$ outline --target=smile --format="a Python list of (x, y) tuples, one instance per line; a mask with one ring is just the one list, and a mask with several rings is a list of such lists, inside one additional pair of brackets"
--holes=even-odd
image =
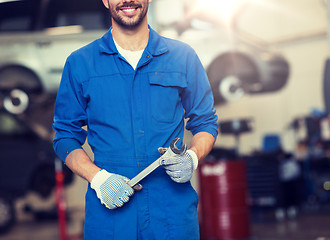
[(122, 9), (122, 11), (129, 12), (135, 11), (137, 8), (125, 8), (127, 9)]
[(136, 12), (139, 7), (140, 6), (124, 6), (126, 7), (121, 7), (118, 9), (124, 13), (124, 14), (128, 15), (132, 15), (136, 13)]

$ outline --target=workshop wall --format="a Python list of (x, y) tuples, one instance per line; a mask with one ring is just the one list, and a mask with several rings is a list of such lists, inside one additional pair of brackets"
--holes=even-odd
[[(254, 119), (254, 132), (242, 135), (240, 147), (241, 152), (247, 153), (255, 149), (260, 149), (263, 135), (269, 133), (273, 133), (280, 134), (285, 149), (289, 151), (294, 150), (295, 145), (295, 141), (292, 130), (288, 129), (289, 124), (297, 117), (308, 115), (314, 109), (324, 110), (323, 89), (323, 76), (325, 61), (329, 55), (329, 47), (326, 34), (327, 24), (327, 14), (326, 7), (322, 1), (295, 0), (285, 1), (269, 1), (262, 6), (256, 6), (247, 13), (241, 20), (241, 28), (268, 43), (274, 49), (284, 56), (288, 61), (290, 65), (290, 74), (288, 82), (284, 88), (277, 92), (250, 96), (246, 96), (235, 102), (231, 102), (225, 105), (217, 107), (218, 114), (221, 120), (237, 118), (250, 118)], [(234, 137), (220, 136), (216, 145), (230, 147), (234, 145)]]

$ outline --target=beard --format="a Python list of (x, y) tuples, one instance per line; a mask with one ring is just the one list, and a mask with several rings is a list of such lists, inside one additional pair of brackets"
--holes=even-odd
[[(111, 5), (108, 0), (109, 5), (109, 9), (112, 19), (119, 25), (124, 28), (129, 29), (133, 29), (139, 26), (142, 22), (146, 16), (148, 10), (149, 4), (146, 0), (144, 4), (128, 3), (126, 3), (116, 6)], [(120, 11), (124, 8), (133, 8), (137, 10), (138, 11), (136, 15), (130, 16), (126, 15)]]

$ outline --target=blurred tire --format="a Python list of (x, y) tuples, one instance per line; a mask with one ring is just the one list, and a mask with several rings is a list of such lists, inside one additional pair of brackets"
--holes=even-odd
[(3, 105), (6, 111), (12, 114), (20, 114), (24, 113), (27, 109), (29, 104), (29, 96), (23, 91), (19, 89), (13, 89), (7, 96), (6, 94), (3, 101)]
[(214, 97), (215, 104), (221, 104), (235, 100), (239, 99), (245, 94), (246, 90), (249, 86), (257, 84), (260, 82), (260, 78), (258, 69), (256, 65), (250, 57), (244, 54), (237, 52), (232, 52), (221, 55), (214, 59), (212, 63), (207, 67), (207, 73), (210, 83)]
[(42, 88), (39, 80), (35, 74), (27, 69), (22, 68), (18, 67), (9, 67), (0, 71), (0, 91), (3, 98), (3, 106), (5, 110), (12, 114), (21, 114), (28, 110), (28, 109), (36, 98), (42, 93)]
[(15, 214), (15, 210), (13, 204), (13, 203), (10, 198), (3, 193), (0, 193), (0, 234), (6, 233), (10, 228), (14, 225), (16, 217)]

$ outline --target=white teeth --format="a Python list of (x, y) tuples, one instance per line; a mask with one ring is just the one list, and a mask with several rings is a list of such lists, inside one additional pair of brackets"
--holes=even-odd
[(124, 9), (121, 11), (128, 12), (132, 12), (136, 10), (133, 8), (126, 8), (128, 9)]

